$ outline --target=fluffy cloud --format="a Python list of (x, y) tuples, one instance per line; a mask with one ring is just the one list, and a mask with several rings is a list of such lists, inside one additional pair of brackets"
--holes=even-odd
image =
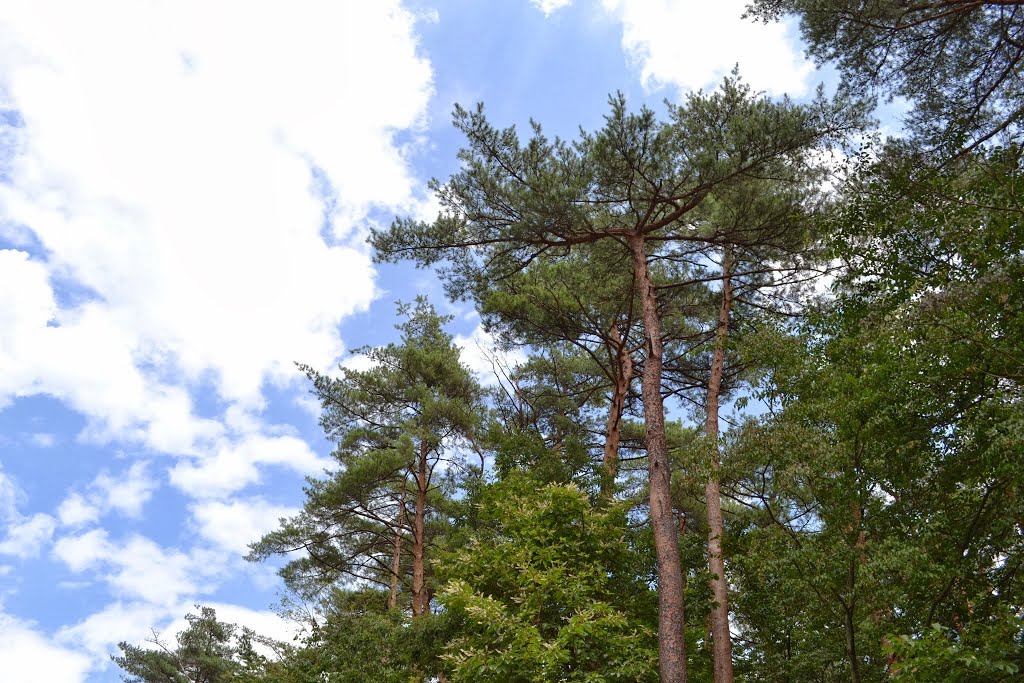
[[(90, 654), (95, 668), (109, 666), (108, 653), (115, 650), (119, 642), (143, 644), (144, 640), (152, 637), (152, 629), (157, 630), (162, 640), (173, 642), (175, 635), (188, 627), (184, 615), (196, 612), (194, 604), (186, 600), (174, 605), (158, 605), (142, 602), (114, 602), (77, 623), (61, 629), (54, 640), (64, 646), (79, 648)], [(218, 620), (251, 628), (259, 634), (287, 642), (291, 641), (297, 630), (296, 625), (283, 619), (273, 612), (262, 610), (255, 610), (231, 604), (215, 602), (203, 604), (216, 610)]]
[(58, 507), (57, 515), (62, 525), (77, 526), (96, 521), (104, 514), (112, 511), (134, 519), (140, 517), (144, 505), (151, 497), (158, 483), (148, 475), (148, 463), (140, 461), (134, 463), (126, 470), (115, 476), (105, 471), (100, 473), (89, 485), (84, 492), (73, 491)]
[(226, 441), (217, 448), (202, 457), (180, 462), (170, 470), (170, 479), (173, 484), (188, 495), (198, 498), (221, 498), (262, 481), (261, 466), (273, 465), (285, 467), (306, 475), (320, 474), (331, 462), (315, 454), (308, 444), (297, 437), (286, 435), (251, 434), (233, 441)]
[[(808, 92), (808, 77), (814, 70), (813, 64), (804, 57), (793, 26), (786, 22), (765, 25), (741, 18), (749, 0), (718, 0), (714, 2), (667, 0), (600, 0), (604, 9), (622, 23), (623, 30), (622, 45), (624, 51), (640, 67), (642, 84), (650, 88), (673, 87), (685, 92), (715, 87), (738, 63), (742, 77), (755, 88), (773, 95), (790, 94), (798, 97)], [(530, 0), (547, 14), (569, 4), (573, 0)]]
[(0, 537), (0, 555), (9, 555), (21, 558), (28, 558), (37, 556), (45, 545), (49, 543), (56, 527), (56, 520), (48, 514), (38, 513), (28, 516), (20, 514), (19, 507), (26, 497), (13, 479), (0, 468), (0, 529), (3, 533)]
[[(86, 435), (98, 439), (119, 438), (143, 442), (157, 450), (181, 453), (195, 452), (198, 444), (222, 434), (223, 429), (216, 421), (195, 417), (191, 399), (185, 387), (166, 385), (146, 375), (134, 351), (142, 341), (127, 324), (117, 325), (110, 307), (99, 301), (64, 310), (58, 309), (54, 292), (49, 282), (49, 265), (20, 250), (0, 250), (0, 319), (7, 333), (0, 343), (0, 405), (19, 395), (46, 393), (67, 401), (70, 405), (93, 418)], [(0, 184), (0, 214), (4, 195), (10, 188)]]
[(23, 499), (24, 495), (12, 477), (0, 469), (0, 519), (8, 519), (16, 515), (19, 503)]
[[(17, 393), (30, 391), (34, 379), (31, 372), (19, 367), (18, 358), (29, 350), (32, 338), (53, 319), (57, 311), (57, 306), (48, 281), (49, 274), (45, 264), (30, 259), (28, 252), (3, 248), (0, 252), (0, 310), (0, 326), (5, 332), (0, 338), (0, 407), (4, 406)], [(3, 225), (0, 221), (0, 231)]]
[(61, 503), (57, 510), (57, 516), (63, 526), (80, 526), (97, 521), (102, 516), (99, 506), (78, 492), (73, 492)]
[(258, 540), (266, 533), (278, 527), (279, 518), (293, 516), (298, 513), (298, 509), (270, 504), (259, 498), (245, 500), (234, 500), (230, 502), (207, 501), (199, 502), (192, 507), (192, 516), (201, 536), (211, 541), (218, 547), (229, 551), (237, 555), (247, 554), (249, 544)]
[(479, 322), (472, 332), (468, 335), (455, 335), (453, 341), (460, 349), (460, 356), (461, 362), (473, 371), (479, 381), (485, 385), (496, 385), (499, 381), (499, 373), (505, 368), (510, 368), (525, 361), (526, 357), (522, 350), (516, 349), (505, 351), (497, 347), (495, 340), (484, 328)]
[(80, 572), (94, 565), (108, 555), (112, 551), (105, 531), (98, 528), (77, 536), (69, 536), (61, 538), (55, 546), (54, 553), (60, 559), (74, 572)]
[(4, 183), (0, 183), (0, 238), (21, 247), (0, 252), (0, 402), (35, 393), (49, 393), (91, 418), (86, 438), (140, 441), (155, 450), (199, 456), (225, 436), (221, 421), (195, 416), (194, 388), (209, 381), (226, 403), (260, 408), (264, 382), (286, 383), (294, 379), (293, 358), (326, 366), (344, 350), (336, 328), (343, 317), (366, 307), (375, 293), (372, 267), (364, 247), (349, 245), (371, 209), (415, 212), (422, 198), (407, 163), (408, 150), (421, 129), (432, 90), (431, 64), (417, 54), (413, 16), (393, 2), (336, 3), (325, 0), (292, 3), (285, 13), (266, 3), (136, 2), (112, 0), (86, 6), (70, 0), (44, 0), (12, 6), (0, 20), (0, 97), (20, 118), (18, 125), (4, 127)]
[(573, 0), (531, 0), (529, 1), (546, 15), (550, 15), (556, 11), (571, 4)]
[(136, 518), (141, 515), (143, 505), (149, 500), (158, 483), (148, 475), (146, 462), (136, 462), (131, 465), (128, 470), (115, 477), (105, 471), (97, 476), (90, 487), (95, 494), (104, 498), (107, 509), (114, 510), (126, 516)]
[[(292, 510), (250, 501), (215, 501), (261, 479), (263, 468), (276, 465), (315, 475), (326, 463), (297, 437), (265, 423), (261, 416), (266, 383), (284, 385), (296, 378), (292, 359), (327, 368), (343, 354), (337, 324), (376, 296), (373, 268), (360, 238), (371, 211), (418, 213), (431, 203), (410, 171), (408, 154), (419, 145), (433, 84), (430, 63), (417, 53), (414, 17), (393, 0), (362, 4), (299, 0), (283, 12), (269, 4), (107, 0), (86, 7), (72, 0), (44, 0), (8, 7), (0, 19), (0, 209), (0, 341), (0, 409), (21, 396), (46, 394), (87, 417), (83, 440), (136, 444), (180, 458), (171, 464), (172, 483), (200, 499), (191, 508), (198, 531), (215, 549), (165, 547), (140, 534), (116, 535), (100, 528), (59, 537), (52, 553), (83, 581), (104, 584), (115, 602), (59, 633), (56, 645), (24, 623), (0, 615), (0, 662), (16, 680), (32, 681), (40, 661), (49, 662), (42, 679), (61, 682), (82, 680), (89, 661), (62, 646), (85, 647), (98, 667), (118, 640), (139, 641), (153, 625), (171, 624), (214, 588), (240, 548)], [(106, 472), (68, 495), (56, 511), (61, 524), (73, 528), (99, 522), (108, 512), (138, 517), (155, 489), (152, 461)], [(59, 521), (46, 513), (22, 514), (20, 489), (0, 470), (0, 552), (27, 556), (45, 549)], [(277, 635), (269, 614), (223, 605), (224, 617)], [(53, 442), (41, 432), (30, 440), (39, 447)]]
[(59, 643), (80, 648), (90, 653), (97, 664), (106, 664), (108, 652), (116, 650), (116, 644), (122, 641), (140, 643), (151, 634), (151, 629), (159, 629), (173, 618), (193, 609), (191, 604), (183, 604), (172, 606), (163, 606), (140, 602), (127, 602), (117, 601), (88, 616), (79, 622), (61, 629), (57, 632), (55, 640)]
[(219, 620), (251, 628), (259, 634), (285, 642), (290, 642), (300, 627), (295, 622), (286, 620), (274, 612), (265, 610), (255, 610), (232, 604), (220, 603), (209, 603), (208, 605), (216, 610)]
[(42, 432), (30, 434), (29, 442), (37, 448), (52, 448), (56, 443), (56, 438), (53, 434)]
[(29, 517), (12, 520), (7, 527), (6, 536), (0, 543), (0, 554), (12, 555), (24, 558), (37, 556), (42, 548), (51, 540), (57, 521), (51, 516), (40, 512)]
[(90, 658), (83, 654), (56, 644), (29, 624), (0, 612), (0, 632), (4, 633), (0, 641), (0, 655), (5, 679), (25, 683), (81, 683), (91, 666)]
[[(101, 580), (108, 588), (113, 602), (77, 622), (61, 628), (54, 636), (53, 643), (74, 648), (88, 654), (93, 669), (109, 668), (109, 655), (121, 641), (141, 644), (155, 629), (169, 639), (186, 627), (184, 615), (194, 611), (196, 602), (216, 607), (220, 620), (248, 626), (263, 634), (287, 640), (294, 636), (294, 628), (270, 612), (205, 600), (227, 576), (227, 571), (238, 555), (223, 548), (207, 549), (197, 545), (188, 551), (162, 546), (138, 533), (114, 538), (105, 529), (94, 529), (83, 533), (58, 538), (52, 554), (65, 564), (70, 571), (91, 580)], [(260, 533), (263, 529), (240, 516), (248, 512), (255, 514), (260, 507), (288, 514), (292, 511), (266, 506), (256, 500), (236, 505), (200, 504), (197, 515), (209, 523), (227, 524), (223, 530), (239, 534)], [(222, 538), (226, 547), (236, 541)]]
[(53, 553), (74, 573), (93, 572), (104, 580), (117, 599), (140, 601), (150, 605), (165, 606), (178, 605), (184, 597), (199, 595), (210, 591), (213, 586), (212, 580), (224, 571), (227, 560), (222, 554), (197, 548), (188, 554), (176, 549), (163, 547), (146, 537), (136, 534), (113, 541), (106, 530), (94, 529), (78, 535), (59, 538), (54, 545)]

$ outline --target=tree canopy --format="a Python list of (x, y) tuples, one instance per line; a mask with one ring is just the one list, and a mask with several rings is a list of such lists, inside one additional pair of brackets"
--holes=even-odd
[[(436, 268), (450, 297), (473, 305), (502, 346), (524, 352), (519, 365), (494, 362), (500, 376), (485, 390), (462, 364), (445, 319), (424, 299), (402, 308), (397, 343), (363, 350), (370, 367), (329, 376), (302, 366), (322, 409), (321, 426), (335, 444), (336, 470), (308, 483), (304, 510), (253, 545), (250, 560), (289, 555), (281, 575), (313, 613), (300, 645), (257, 657), (251, 640), (204, 609), (177, 641), (150, 651), (124, 644), (116, 661), (134, 681), (600, 681), (850, 683), (1020, 680), (1024, 659), (1024, 277), (1019, 4), (1014, 2), (838, 3), (797, 0), (758, 0), (750, 11), (766, 21), (796, 12), (814, 56), (835, 61), (848, 78), (839, 96), (800, 103), (755, 94), (734, 74), (715, 90), (666, 104), (663, 117), (613, 95), (603, 126), (569, 141), (548, 138), (535, 122), (526, 137), (492, 124), (482, 109), (455, 108), (454, 124), (467, 138), (457, 173), (433, 184), (442, 210), (433, 222), (399, 218), (370, 237), (377, 259)], [(864, 101), (879, 91), (910, 99), (909, 135), (857, 152), (847, 143), (867, 125)], [(839, 176), (828, 153), (850, 154)]]

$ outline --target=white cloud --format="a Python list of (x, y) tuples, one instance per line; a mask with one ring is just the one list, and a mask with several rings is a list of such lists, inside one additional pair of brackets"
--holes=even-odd
[(188, 595), (199, 593), (202, 584), (198, 580), (202, 575), (201, 569), (209, 570), (182, 552), (163, 548), (149, 539), (139, 536), (133, 536), (109, 558), (114, 570), (106, 579), (122, 596), (135, 597), (157, 604), (168, 604)]
[(250, 543), (257, 541), (266, 533), (279, 527), (279, 518), (295, 516), (299, 509), (271, 504), (259, 498), (245, 500), (234, 500), (230, 502), (202, 501), (192, 506), (191, 511), (200, 535), (220, 547), (237, 555), (246, 555)]
[(94, 566), (108, 555), (111, 551), (106, 531), (101, 529), (95, 529), (78, 536), (67, 536), (58, 540), (54, 548), (54, 554), (60, 559), (74, 572), (79, 572)]
[[(0, 328), (5, 332), (0, 338), (0, 407), (4, 406), (15, 392), (30, 390), (33, 378), (30, 373), (19, 367), (16, 359), (29, 344), (29, 340), (38, 330), (46, 328), (47, 324), (56, 314), (57, 306), (48, 283), (48, 271), (44, 264), (29, 259), (29, 254), (22, 251), (6, 249), (0, 251), (0, 310)], [(3, 225), (0, 221), (0, 231)]]
[(314, 419), (319, 419), (322, 414), (322, 406), (320, 401), (310, 394), (298, 394), (293, 398), (293, 402), (308, 415)]
[(96, 521), (104, 514), (113, 511), (131, 518), (140, 518), (144, 505), (151, 497), (158, 484), (148, 473), (148, 463), (141, 461), (134, 463), (126, 470), (115, 476), (105, 471), (100, 473), (89, 485), (84, 492), (74, 491), (58, 506), (57, 514), (61, 524), (68, 526), (78, 526)]
[[(292, 359), (329, 368), (344, 352), (337, 325), (344, 317), (367, 306), (377, 289), (366, 247), (354, 244), (371, 209), (419, 214), (429, 205), (409, 170), (404, 131), (419, 132), (432, 91), (430, 64), (416, 54), (413, 19), (394, 2), (356, 3), (302, 2), (281, 13), (266, 5), (110, 1), (86, 8), (72, 1), (25, 3), (0, 16), (0, 97), (25, 120), (22, 128), (0, 130), (6, 152), (0, 196), (0, 237), (20, 247), (0, 251), (0, 406), (20, 396), (49, 394), (88, 418), (80, 439), (139, 443), (151, 450), (183, 456), (170, 470), (172, 483), (201, 501), (193, 508), (198, 531), (218, 548), (166, 548), (141, 535), (114, 537), (99, 528), (58, 539), (52, 554), (82, 579), (62, 585), (105, 584), (116, 603), (61, 632), (62, 641), (86, 647), (102, 667), (114, 642), (137, 641), (152, 627), (188, 612), (197, 597), (210, 594), (240, 550), (292, 510), (252, 502), (213, 502), (261, 479), (261, 468), (273, 465), (316, 475), (328, 464), (298, 438), (266, 424), (259, 414), (265, 382), (283, 385), (298, 379)], [(138, 517), (156, 486), (144, 463), (135, 463), (127, 471), (103, 473), (60, 503), (56, 515), (69, 528), (94, 523), (110, 512)], [(48, 515), (20, 516), (17, 488), (0, 472), (0, 518), (9, 528), (0, 552), (37, 553), (51, 537), (57, 521)], [(195, 396), (205, 386), (215, 387), (223, 414), (199, 416)], [(327, 236), (322, 231), (327, 206), (334, 207)], [(315, 188), (313, 166), (324, 183)]]
[(18, 506), (24, 497), (23, 493), (14, 480), (0, 468), (0, 520), (6, 520), (16, 516)]
[(80, 493), (73, 492), (60, 504), (57, 510), (57, 516), (63, 526), (79, 526), (97, 521), (101, 515), (101, 511), (98, 506), (89, 501)]
[[(116, 601), (75, 624), (61, 629), (56, 635), (55, 642), (83, 649), (91, 655), (96, 669), (109, 665), (108, 653), (116, 652), (116, 645), (121, 641), (143, 646), (155, 628), (162, 640), (173, 643), (176, 635), (187, 628), (186, 614), (196, 612), (194, 601), (183, 600), (177, 604), (161, 605), (135, 601)], [(216, 610), (218, 620), (251, 628), (260, 634), (290, 643), (297, 630), (296, 625), (269, 611), (255, 610), (232, 604), (216, 602), (203, 604)]]
[(348, 355), (340, 364), (341, 367), (358, 372), (365, 372), (377, 366), (377, 362), (366, 354), (359, 353)]
[(263, 610), (256, 610), (233, 604), (214, 602), (204, 604), (215, 609), (218, 620), (251, 628), (259, 634), (285, 642), (291, 642), (299, 628), (294, 622), (283, 619), (273, 611)]
[[(417, 213), (423, 192), (409, 169), (404, 131), (421, 131), (432, 91), (431, 64), (416, 53), (415, 18), (394, 0), (370, 3), (295, 2), (284, 13), (268, 3), (137, 2), (110, 0), (85, 6), (73, 0), (43, 0), (9, 6), (0, 21), (0, 91), (25, 126), (4, 131), (5, 146), (13, 151), (0, 190), (0, 234), (17, 244), (39, 243), (46, 256), (0, 250), (0, 405), (20, 396), (46, 392), (90, 418), (85, 438), (136, 441), (158, 451), (199, 456), (220, 445), (227, 431), (220, 421), (195, 415), (195, 387), (210, 381), (225, 403), (260, 408), (264, 383), (286, 384), (296, 379), (292, 359), (327, 366), (344, 351), (337, 327), (342, 318), (366, 307), (375, 294), (374, 272), (364, 245), (346, 246), (371, 209)], [(325, 204), (311, 174), (314, 166), (336, 197)], [(330, 239), (324, 240), (321, 230), (327, 205), (332, 206)]]
[(177, 605), (185, 596), (193, 596), (209, 592), (213, 588), (212, 579), (223, 572), (227, 565), (227, 559), (223, 554), (201, 549), (186, 553), (176, 549), (163, 547), (138, 533), (113, 542), (106, 530), (95, 529), (79, 535), (62, 537), (54, 545), (53, 554), (76, 573), (91, 571), (101, 577), (108, 585), (115, 597), (121, 600), (133, 600), (161, 606)]
[(56, 524), (56, 520), (52, 516), (42, 513), (38, 513), (28, 517), (15, 519), (8, 524), (4, 540), (0, 542), (0, 554), (27, 558), (37, 556), (43, 547), (51, 541)]
[(203, 457), (181, 462), (173, 467), (170, 472), (171, 483), (190, 496), (197, 498), (217, 498), (226, 496), (261, 481), (262, 476), (260, 466), (271, 465), (285, 467), (306, 475), (320, 474), (331, 462), (315, 454), (308, 444), (297, 437), (286, 435), (251, 434), (223, 444)]
[(29, 438), (31, 444), (39, 448), (48, 448), (53, 447), (56, 443), (56, 438), (53, 434), (42, 432), (37, 433), (33, 433)]
[(37, 557), (44, 545), (50, 542), (57, 522), (52, 516), (42, 513), (26, 516), (20, 513), (18, 508), (24, 502), (25, 494), (13, 479), (0, 468), (0, 529), (4, 530), (0, 544), (0, 555), (9, 555), (21, 558)]
[(573, 0), (530, 0), (531, 3), (546, 15), (550, 15), (556, 11), (571, 4)]
[(31, 625), (6, 614), (0, 613), (0, 632), (3, 636), (0, 640), (0, 663), (5, 679), (22, 683), (82, 683), (91, 667), (90, 659), (84, 654), (58, 645)]
[(97, 663), (103, 663), (110, 651), (115, 651), (117, 643), (124, 641), (141, 644), (145, 638), (151, 636), (151, 629), (160, 628), (184, 610), (187, 612), (192, 606), (186, 603), (170, 607), (138, 602), (128, 602), (116, 601), (73, 625), (62, 628), (56, 635), (56, 641), (81, 648), (92, 654)]
[[(6, 331), (0, 343), (0, 407), (15, 396), (47, 392), (94, 418), (85, 435), (100, 440), (116, 437), (146, 442), (155, 449), (173, 452), (192, 452), (200, 442), (220, 435), (224, 429), (216, 422), (193, 416), (191, 399), (184, 388), (164, 385), (146, 376), (135, 361), (133, 331), (115, 324), (110, 312), (102, 303), (93, 302), (74, 309), (59, 312), (49, 280), (49, 266), (18, 250), (0, 250), (0, 322)], [(60, 318), (59, 327), (47, 324)], [(0, 213), (4, 210), (0, 195)], [(6, 186), (0, 185), (1, 196)]]
[(96, 495), (106, 502), (106, 507), (129, 517), (138, 518), (141, 514), (143, 506), (151, 497), (157, 485), (156, 481), (149, 476), (147, 470), (147, 463), (139, 461), (132, 464), (126, 472), (122, 472), (116, 477), (106, 472), (99, 474), (94, 481), (91, 486)]
[(741, 17), (749, 0), (719, 0), (712, 2), (697, 0), (601, 0), (604, 8), (618, 17), (623, 27), (622, 48), (640, 66), (642, 83), (649, 88), (676, 87), (685, 92), (715, 87), (738, 63), (742, 77), (756, 89), (775, 95), (788, 94), (799, 97), (808, 91), (808, 79), (815, 67), (804, 56), (791, 25), (787, 22), (764, 24)]
[(498, 371), (502, 368), (509, 368), (525, 361), (526, 357), (522, 351), (517, 349), (507, 352), (497, 348), (494, 338), (484, 330), (482, 324), (478, 323), (475, 329), (468, 335), (456, 335), (452, 341), (461, 349), (460, 360), (465, 365), (474, 373), (479, 381), (486, 385), (496, 385), (499, 381)]

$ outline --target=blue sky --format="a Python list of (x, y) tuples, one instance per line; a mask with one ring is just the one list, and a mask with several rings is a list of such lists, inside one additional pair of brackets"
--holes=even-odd
[(600, 124), (609, 93), (620, 89), (634, 106), (676, 99), (692, 89), (713, 87), (736, 63), (756, 89), (805, 97), (824, 76), (804, 60), (792, 26), (754, 24), (740, 19), (744, 3), (648, 0), (463, 0), (258, 2), (13, 0), (0, 17), (0, 634), (0, 671), (12, 682), (118, 681), (108, 657), (119, 641), (142, 642), (152, 626), (173, 635), (194, 603), (213, 604), (222, 617), (277, 636), (288, 631), (271, 610), (280, 586), (271, 566), (244, 563), (245, 546), (302, 503), (301, 478), (323, 471), (329, 451), (294, 360), (326, 369), (353, 360), (349, 349), (392, 340), (395, 301), (426, 293), (456, 318), (451, 326), (472, 365), (484, 371), (477, 343), (485, 343), (471, 309), (444, 303), (433, 275), (403, 265), (375, 267), (364, 243), (366, 230), (399, 214), (429, 217), (434, 209), (425, 182), (452, 172), (460, 140), (449, 124), (452, 104), (484, 101), (495, 123), (525, 125), (531, 116), (564, 137)]

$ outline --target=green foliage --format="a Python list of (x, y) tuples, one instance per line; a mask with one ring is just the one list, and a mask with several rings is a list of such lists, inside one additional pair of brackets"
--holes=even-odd
[[(834, 249), (846, 268), (835, 284), (836, 297), (805, 322), (804, 335), (772, 341), (778, 352), (767, 368), (763, 395), (773, 410), (733, 436), (728, 460), (736, 471), (733, 496), (748, 504), (735, 563), (737, 616), (752, 644), (747, 653), (752, 680), (849, 680), (856, 665), (859, 680), (883, 680), (897, 666), (890, 654), (920, 659), (921, 672), (947, 667), (951, 679), (924, 674), (915, 680), (956, 680), (955, 648), (940, 648), (940, 633), (951, 643), (975, 629), (974, 644), (1006, 610), (1019, 613), (1024, 597), (1018, 573), (1024, 554), (1020, 526), (1024, 513), (1017, 490), (1024, 479), (1021, 374), (1021, 215), (1015, 194), (1020, 169), (1011, 149), (972, 155), (938, 172), (916, 161), (918, 156), (894, 145), (846, 190), (851, 193), (834, 223)], [(889, 633), (908, 634), (886, 649)]]
[(502, 476), (514, 470), (528, 471), (541, 480), (563, 483), (573, 481), (585, 485), (595, 479), (593, 451), (599, 449), (600, 441), (595, 435), (602, 433), (601, 416), (593, 410), (599, 405), (605, 409), (604, 378), (589, 356), (576, 349), (553, 346), (529, 356), (526, 361), (506, 373), (494, 399), (494, 416), (486, 441), (495, 454), (494, 468)]
[[(622, 96), (612, 97), (604, 127), (571, 143), (547, 138), (535, 123), (530, 138), (523, 144), (514, 128), (498, 129), (489, 124), (481, 106), (473, 111), (456, 108), (455, 125), (466, 135), (467, 145), (459, 154), (463, 169), (444, 182), (432, 181), (443, 211), (433, 224), (397, 219), (387, 231), (372, 230), (371, 240), (379, 260), (413, 259), (422, 266), (437, 264), (452, 297), (468, 297), (486, 282), (499, 282), (525, 270), (537, 257), (571, 258), (574, 248), (639, 232), (652, 241), (685, 244), (697, 239), (715, 241), (716, 236), (688, 216), (711, 192), (758, 179), (803, 180), (807, 167), (814, 167), (812, 150), (832, 146), (863, 123), (862, 110), (850, 102), (831, 102), (820, 96), (807, 106), (759, 97), (736, 76), (726, 79), (713, 93), (691, 93), (681, 105), (669, 105), (667, 121), (659, 122), (651, 109), (630, 113)], [(629, 301), (620, 295), (614, 301)]]
[(1024, 621), (1019, 614), (1007, 610), (990, 621), (977, 622), (966, 630), (957, 631), (937, 624), (917, 637), (903, 636), (893, 638), (888, 650), (893, 659), (893, 680), (902, 683), (996, 683), (1002, 681), (1021, 680), (1024, 663)]
[(214, 609), (196, 606), (200, 613), (185, 615), (189, 628), (177, 634), (174, 644), (164, 642), (155, 631), (150, 641), (155, 648), (140, 647), (121, 642), (118, 646), (122, 655), (110, 657), (125, 673), (123, 680), (129, 683), (255, 683), (269, 679), (264, 678), (269, 662), (266, 657), (257, 651), (256, 644), (275, 648), (274, 643), (244, 628), (218, 621)]
[[(481, 391), (469, 370), (461, 364), (459, 350), (442, 326), (449, 320), (437, 313), (422, 297), (412, 306), (398, 306), (406, 320), (398, 326), (402, 343), (360, 350), (373, 364), (367, 371), (341, 367), (341, 377), (333, 378), (303, 367), (323, 408), (321, 423), (327, 435), (338, 444), (333, 455), (339, 468), (326, 479), (308, 481), (304, 510), (252, 545), (249, 559), (258, 560), (303, 549), (306, 555), (291, 560), (280, 572), (289, 587), (308, 597), (338, 581), (356, 579), (387, 587), (392, 579), (391, 569), (396, 535), (407, 545), (411, 534), (418, 458), (426, 457), (427, 545), (448, 528), (443, 477), (433, 475), (438, 463), (444, 460), (457, 469), (460, 464), (452, 449), (475, 430), (480, 420)], [(408, 583), (404, 564), (398, 582)]]
[(274, 680), (283, 683), (362, 683), (366, 681), (385, 683), (410, 683), (429, 680), (438, 672), (441, 662), (438, 656), (449, 637), (451, 620), (443, 616), (428, 616), (413, 620), (400, 609), (386, 610), (386, 593), (375, 589), (347, 591), (333, 590), (320, 607), (318, 615), (302, 642), (302, 646), (275, 663)]
[[(445, 183), (434, 181), (443, 212), (433, 223), (400, 220), (371, 238), (380, 260), (412, 259), (422, 266), (439, 265), (450, 296), (472, 300), (504, 345), (528, 349), (528, 361), (509, 369), (487, 406), (435, 311), (423, 300), (402, 309), (401, 343), (364, 350), (373, 367), (331, 378), (304, 367), (324, 408), (322, 426), (336, 444), (337, 471), (308, 485), (305, 510), (253, 546), (253, 559), (304, 548), (281, 572), (290, 587), (325, 600), (302, 646), (267, 661), (252, 647), (254, 636), (219, 623), (205, 609), (173, 647), (145, 650), (124, 645), (117, 661), (138, 682), (241, 681), (655, 681), (658, 677), (656, 565), (650, 510), (639, 503), (650, 483), (628, 476), (646, 461), (633, 384), (627, 383), (621, 443), (627, 454), (614, 487), (595, 465), (623, 358), (652, 369), (653, 329), (660, 327), (665, 352), (660, 394), (689, 402), (701, 422), (724, 267), (729, 269), (735, 299), (727, 342), (724, 394), (749, 382), (766, 409), (715, 441), (683, 423), (668, 424), (671, 506), (654, 509), (682, 530), (689, 680), (711, 681), (705, 480), (714, 475), (721, 481), (737, 680), (769, 683), (1020, 680), (1024, 594), (1024, 218), (1020, 147), (995, 145), (995, 133), (1019, 134), (1022, 7), (1015, 3), (923, 3), (756, 0), (753, 11), (766, 19), (797, 11), (815, 57), (840, 59), (851, 98), (881, 87), (913, 99), (916, 139), (855, 158), (850, 176), (826, 202), (820, 154), (863, 123), (863, 106), (847, 99), (797, 104), (757, 96), (734, 75), (717, 90), (668, 105), (665, 121), (614, 96), (604, 126), (571, 142), (547, 138), (535, 123), (527, 140), (490, 124), (482, 111), (455, 110), (455, 124), (467, 137), (460, 170)], [(435, 608), (411, 620), (404, 600), (388, 611), (389, 582), (408, 595), (411, 500), (422, 457), (429, 459), (425, 541)], [(626, 242), (649, 267), (654, 288), (638, 293)], [(832, 292), (813, 299), (803, 283), (824, 268), (832, 269)], [(472, 468), (455, 455), (472, 437), (481, 465)], [(959, 153), (941, 159), (921, 150), (921, 139)], [(644, 325), (636, 314), (642, 299), (657, 310)], [(659, 544), (674, 530), (660, 523)]]
[(844, 75), (844, 87), (857, 92), (877, 92), (904, 97), (916, 105), (908, 120), (912, 128), (933, 146), (950, 145), (953, 151), (977, 144), (1002, 132), (1018, 137), (1022, 118), (1021, 97), (1024, 88), (1020, 63), (1024, 57), (1024, 16), (1019, 3), (994, 1), (972, 2), (902, 2), (891, 0), (754, 0), (750, 12), (768, 22), (791, 13), (799, 16), (803, 36), (817, 62), (835, 61)]
[(654, 595), (637, 571), (644, 562), (629, 547), (622, 510), (595, 510), (585, 493), (570, 485), (539, 485), (521, 475), (490, 486), (481, 500), (480, 529), (469, 544), (445, 557), (442, 570), (447, 581), (439, 601), (465, 627), (447, 648), (451, 681), (657, 681)]

